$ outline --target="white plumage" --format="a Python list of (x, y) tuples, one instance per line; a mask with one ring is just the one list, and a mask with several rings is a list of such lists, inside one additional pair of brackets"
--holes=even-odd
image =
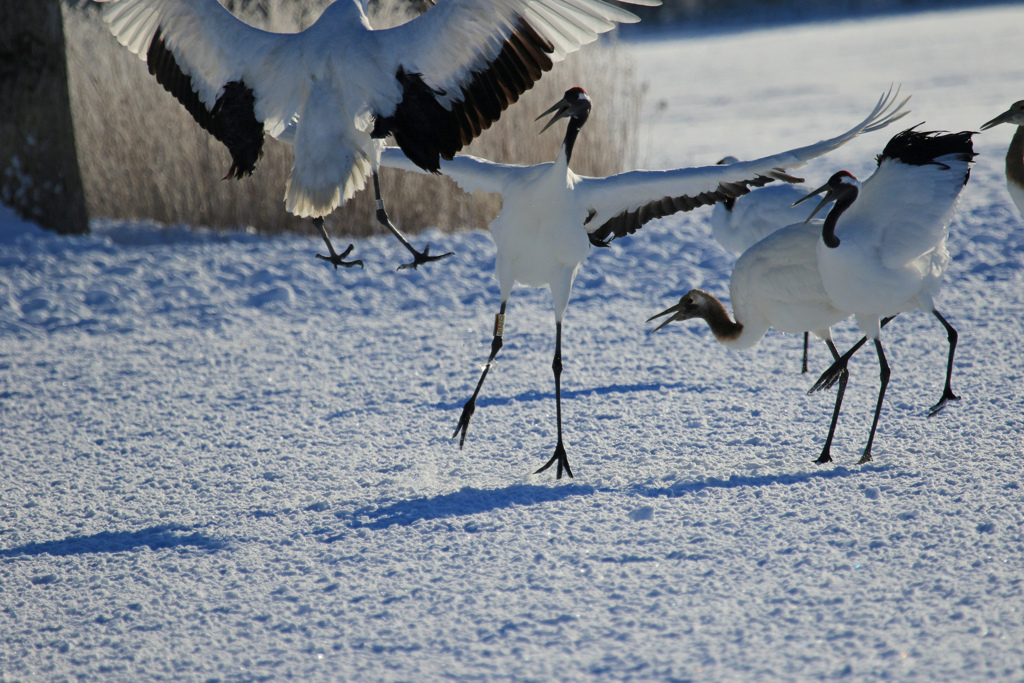
[[(741, 254), (758, 242), (781, 228), (803, 220), (803, 210), (795, 208), (794, 204), (806, 195), (810, 188), (800, 184), (774, 184), (754, 191), (740, 199), (728, 200), (715, 204), (711, 217), (712, 236), (726, 249)], [(803, 347), (801, 372), (806, 373), (808, 368), (808, 333), (803, 334)], [(738, 162), (735, 157), (727, 156), (717, 163), (726, 164)]]
[[(812, 188), (797, 184), (773, 184), (751, 192), (740, 199), (715, 203), (710, 220), (713, 238), (727, 250), (740, 254), (772, 233), (786, 226), (803, 221), (806, 211), (794, 208), (793, 204), (805, 196)], [(728, 156), (719, 161), (720, 165), (738, 163), (737, 157)]]
[[(500, 116), (501, 112), (557, 62), (621, 22), (638, 22), (637, 16), (605, 0), (442, 0), (418, 18), (395, 28), (373, 31), (359, 0), (339, 0), (328, 6), (312, 27), (295, 34), (278, 34), (256, 29), (235, 18), (215, 0), (97, 0), (108, 4), (103, 16), (118, 41), (149, 64), (150, 70), (202, 125), (229, 148), (233, 161), (229, 176), (250, 175), (261, 152), (264, 133), (294, 144), (295, 160), (285, 193), (286, 209), (299, 216), (323, 217), (365, 186), (367, 177), (376, 171), (383, 138), (390, 134), (418, 165), (435, 172), (440, 158), (450, 158)], [(619, 0), (629, 4), (658, 5), (661, 0)], [(425, 260), (400, 237), (417, 258), (413, 265)]]
[[(862, 332), (874, 342), (881, 369), (882, 380), (871, 432), (861, 463), (871, 461), (871, 449), (890, 371), (880, 341), (881, 320), (915, 308), (931, 312), (946, 328), (949, 346), (945, 387), (941, 401), (930, 409), (933, 416), (951, 400), (959, 399), (951, 390), (951, 376), (957, 333), (936, 309), (933, 301), (950, 258), (945, 245), (949, 227), (970, 172), (969, 166), (974, 155), (970, 132), (951, 134), (923, 133), (911, 129), (897, 134), (878, 157), (878, 169), (862, 184), (845, 171), (834, 174), (826, 184), (810, 195), (827, 192), (819, 207), (834, 199), (836, 203), (825, 220), (817, 251), (823, 286), (836, 307), (853, 312)], [(858, 345), (827, 370), (812, 391), (832, 384)]]
[[(831, 338), (830, 327), (848, 317), (851, 313), (837, 307), (827, 295), (819, 270), (817, 252), (823, 221), (818, 220), (790, 225), (775, 231), (745, 251), (734, 265), (729, 288), (734, 320), (730, 320), (724, 305), (713, 295), (698, 289), (688, 291), (676, 305), (651, 317), (648, 321), (667, 316), (653, 331), (658, 330), (673, 321), (701, 318), (707, 322), (717, 340), (731, 349), (748, 349), (759, 343), (770, 327), (792, 334), (812, 332), (826, 343), (835, 360), (840, 357)], [(817, 462), (831, 462), (830, 449), (847, 379), (845, 375), (840, 380), (830, 431)]]
[[(904, 100), (897, 105), (893, 93), (883, 95), (867, 119), (840, 136), (811, 145), (748, 162), (661, 171), (631, 171), (607, 177), (579, 177), (568, 168), (573, 146), (590, 110), (590, 100), (581, 88), (573, 88), (546, 113), (556, 112), (552, 121), (569, 116), (566, 139), (554, 162), (528, 166), (498, 164), (463, 154), (441, 164), (441, 172), (453, 178), (463, 190), (501, 193), (504, 207), (489, 227), (497, 249), (495, 269), (501, 292), (501, 305), (491, 354), (472, 398), (467, 403), (455, 433), (463, 432), (459, 445), (464, 442), (477, 395), (501, 343), (501, 330), (506, 303), (516, 282), (532, 286), (548, 286), (553, 294), (556, 328), (555, 374), (558, 441), (554, 455), (540, 471), (557, 462), (559, 478), (564, 468), (571, 475), (562, 440), (560, 396), (560, 354), (561, 326), (578, 266), (586, 258), (590, 244), (600, 245), (635, 231), (651, 219), (745, 194), (751, 186), (761, 186), (775, 178), (794, 180), (779, 169), (793, 169), (835, 149), (861, 133), (881, 128), (902, 115)], [(381, 165), (416, 171), (420, 170), (397, 149), (387, 148), (382, 155)]]

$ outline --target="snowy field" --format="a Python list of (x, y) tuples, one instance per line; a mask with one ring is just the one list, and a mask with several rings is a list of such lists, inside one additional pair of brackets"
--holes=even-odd
[[(812, 374), (799, 375), (799, 339), (773, 332), (751, 353), (730, 352), (716, 344), (700, 320), (647, 335), (644, 320), (695, 286), (726, 296), (732, 256), (710, 240), (707, 210), (662, 220), (590, 257), (579, 274), (565, 325), (563, 389), (566, 439), (576, 480), (530, 475), (554, 449), (553, 320), (547, 291), (518, 288), (511, 299), (504, 348), (487, 382), (463, 452), (448, 439), (487, 355), (498, 298), (491, 243), (485, 232), (417, 237), (458, 255), (417, 272), (394, 272), (407, 255), (388, 237), (359, 241), (354, 252), (368, 268), (339, 273), (313, 258), (318, 240), (98, 222), (88, 238), (61, 238), (0, 216), (0, 680), (819, 680), (1024, 680), (1024, 328), (1024, 224), (1005, 190), (1001, 160), (1013, 130), (1004, 125), (976, 137), (977, 162), (949, 241), (954, 257), (938, 307), (961, 332), (953, 387), (963, 398), (932, 420), (924, 415), (941, 393), (947, 343), (941, 327), (925, 313), (905, 314), (883, 332), (893, 372), (871, 464), (858, 467), (878, 387), (877, 361), (870, 348), (856, 357), (830, 466), (815, 466), (835, 396), (804, 393), (829, 360), (823, 344), (812, 346)], [(837, 134), (862, 118), (892, 80), (914, 95), (908, 124), (926, 120), (928, 129), (975, 129), (1024, 95), (1024, 6), (685, 38), (659, 33), (634, 35), (627, 47), (650, 85), (643, 122), (652, 167), (713, 163), (724, 155), (759, 156)], [(816, 186), (841, 167), (865, 178), (893, 129), (859, 139), (801, 173)], [(834, 332), (841, 349), (860, 336), (847, 324)]]

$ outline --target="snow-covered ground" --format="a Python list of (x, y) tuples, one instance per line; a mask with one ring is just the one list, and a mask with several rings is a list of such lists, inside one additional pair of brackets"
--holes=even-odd
[[(565, 327), (563, 387), (567, 442), (576, 480), (531, 475), (554, 447), (553, 324), (548, 292), (519, 288), (511, 301), (504, 345), (461, 453), (449, 438), (486, 356), (498, 300), (490, 239), (483, 233), (419, 236), (458, 255), (417, 272), (393, 272), (407, 254), (385, 236), (356, 243), (367, 270), (336, 272), (312, 257), (318, 241), (101, 223), (88, 238), (61, 238), (0, 216), (0, 680), (507, 680), (1024, 679), (1024, 334), (1024, 223), (1005, 193), (1001, 159), (1012, 132), (1007, 125), (976, 137), (977, 163), (951, 234), (952, 266), (938, 306), (961, 332), (953, 388), (964, 397), (932, 420), (924, 414), (941, 392), (947, 342), (939, 325), (925, 313), (903, 315), (883, 333), (893, 371), (872, 464), (855, 466), (865, 442), (878, 385), (877, 363), (870, 348), (856, 357), (830, 466), (816, 466), (834, 395), (804, 393), (816, 374), (799, 375), (799, 339), (772, 333), (751, 353), (728, 352), (696, 320), (647, 336), (644, 320), (695, 285), (726, 295), (732, 257), (710, 240), (706, 210), (651, 223), (636, 236), (592, 253), (577, 280)], [(645, 115), (651, 166), (674, 166), (769, 153), (837, 134), (861, 118), (892, 80), (914, 95), (911, 121), (942, 129), (975, 129), (1022, 96), (1024, 8), (1007, 7), (680, 39), (660, 34), (627, 45), (651, 85)], [(865, 177), (892, 130), (863, 137), (801, 173), (814, 185), (841, 167)], [(826, 367), (828, 352), (817, 343), (810, 362), (817, 372)], [(847, 324), (834, 334), (841, 348), (860, 336)]]

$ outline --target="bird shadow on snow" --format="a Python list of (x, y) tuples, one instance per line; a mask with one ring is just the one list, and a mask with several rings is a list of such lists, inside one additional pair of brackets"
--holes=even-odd
[[(520, 484), (500, 489), (483, 489), (465, 487), (456, 492), (430, 497), (400, 501), (373, 509), (356, 510), (350, 523), (351, 528), (381, 529), (395, 525), (407, 526), (417, 521), (461, 517), (519, 505), (523, 506), (554, 502), (576, 496), (582, 496), (594, 494), (597, 489), (588, 485), (566, 485), (553, 487), (524, 484)], [(359, 517), (367, 517), (370, 521), (361, 521)]]
[[(637, 485), (627, 488), (627, 491), (643, 497), (678, 497), (694, 494), (708, 489), (721, 488), (752, 488), (776, 485), (788, 486), (804, 484), (811, 482), (865, 475), (869, 473), (891, 472), (895, 469), (893, 465), (876, 465), (851, 469), (841, 466), (833, 468), (790, 473), (758, 475), (732, 475), (728, 479), (710, 478), (698, 481), (683, 481), (664, 487), (653, 487)], [(895, 473), (890, 476), (917, 476), (913, 473)]]
[[(465, 487), (456, 492), (430, 497), (399, 501), (379, 507), (358, 509), (352, 513), (349, 526), (354, 529), (362, 528), (380, 530), (394, 525), (407, 526), (422, 520), (447, 519), (470, 516), (516, 505), (525, 506), (556, 502), (577, 496), (588, 496), (597, 493), (624, 493), (646, 498), (668, 497), (675, 498), (714, 488), (752, 488), (776, 485), (789, 486), (876, 473), (893, 471), (893, 465), (880, 465), (849, 469), (845, 467), (790, 473), (759, 475), (734, 475), (726, 479), (710, 478), (698, 481), (681, 481), (670, 486), (658, 487), (635, 485), (622, 488), (600, 488), (585, 484), (576, 484), (551, 487), (526, 484), (515, 485), (500, 489), (484, 489)], [(465, 528), (469, 532), (485, 530), (471, 521)], [(903, 474), (897, 473), (893, 476), (917, 476), (911, 473)]]
[(223, 542), (196, 532), (181, 534), (175, 532), (189, 532), (191, 528), (172, 525), (160, 525), (135, 531), (102, 532), (89, 536), (77, 536), (64, 539), (34, 543), (8, 549), (0, 550), (0, 557), (36, 556), (47, 554), (53, 556), (66, 556), (96, 553), (111, 553), (131, 551), (143, 546), (156, 550), (189, 546), (204, 550), (217, 550), (225, 547)]
[[(659, 392), (663, 390), (681, 390), (694, 391), (696, 387), (691, 383), (678, 382), (670, 384), (662, 382), (652, 382), (641, 384), (613, 384), (601, 387), (595, 387), (572, 390), (563, 389), (561, 393), (562, 399), (566, 400), (593, 395), (602, 396), (614, 394), (622, 394), (652, 392)], [(514, 396), (496, 397), (489, 398), (485, 397), (479, 398), (476, 403), (477, 408), (488, 406), (497, 406), (508, 405), (515, 402), (554, 400), (555, 396), (554, 391), (545, 391), (529, 390)], [(466, 399), (464, 398), (457, 402), (447, 402), (431, 404), (436, 408), (446, 410), (461, 409)]]

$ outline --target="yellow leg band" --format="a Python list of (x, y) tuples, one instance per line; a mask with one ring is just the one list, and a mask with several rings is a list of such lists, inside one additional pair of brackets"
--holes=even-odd
[(495, 315), (494, 332), (494, 336), (499, 337), (503, 337), (504, 326), (505, 322), (505, 315), (500, 313)]

